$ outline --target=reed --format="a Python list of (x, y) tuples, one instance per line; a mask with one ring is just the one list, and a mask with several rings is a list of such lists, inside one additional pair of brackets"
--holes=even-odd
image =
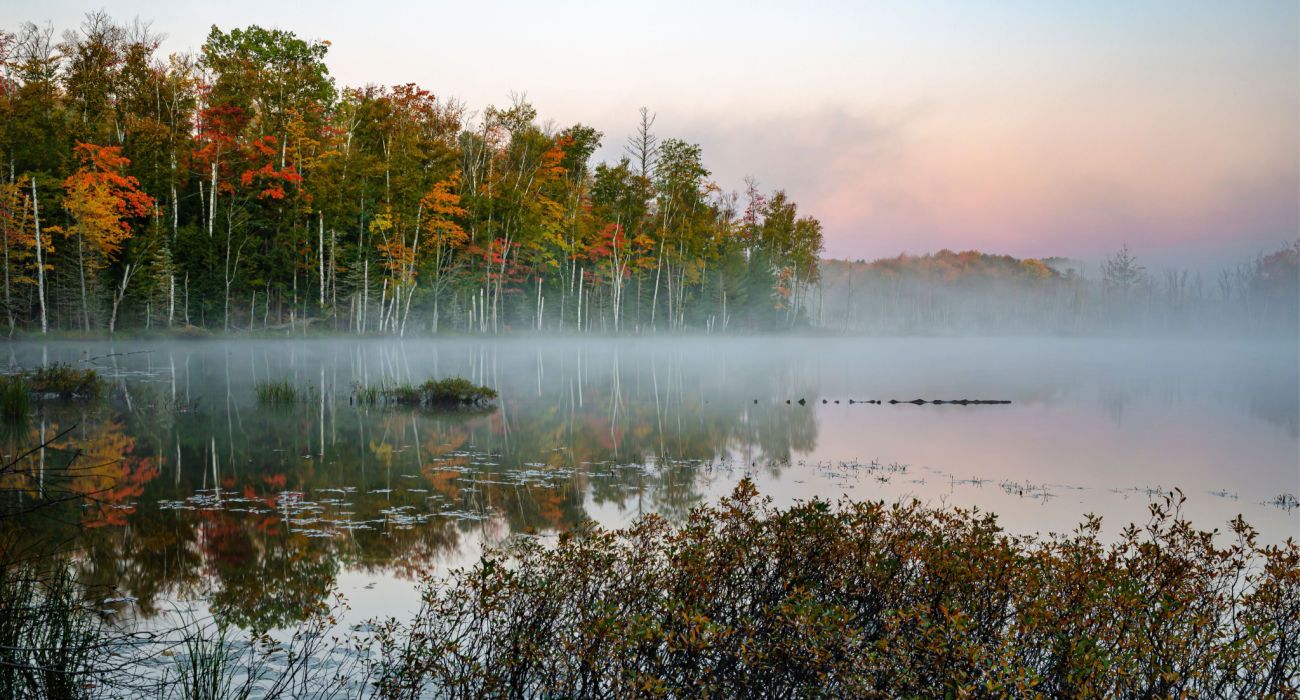
[(278, 381), (266, 381), (257, 383), (255, 389), (259, 404), (266, 405), (291, 405), (297, 403), (304, 392), (300, 392), (288, 379)]
[(64, 562), (47, 562), (42, 565), (24, 562), (6, 562), (0, 565), (0, 698), (77, 698), (93, 696), (92, 689), (102, 683), (110, 665), (114, 644), (103, 623), (89, 602), (70, 565)]
[(18, 423), (26, 420), (30, 415), (32, 403), (32, 391), (25, 376), (20, 374), (0, 376), (0, 417), (7, 423)]

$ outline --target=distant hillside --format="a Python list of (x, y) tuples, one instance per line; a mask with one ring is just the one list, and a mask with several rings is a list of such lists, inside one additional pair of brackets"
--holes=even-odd
[(1248, 263), (1226, 268), (1212, 278), (1185, 270), (1148, 271), (1127, 248), (1108, 258), (1094, 276), (1086, 276), (1083, 262), (1063, 257), (1032, 259), (974, 251), (955, 252), (947, 249), (924, 255), (902, 255), (870, 261), (821, 260), (819, 286), (805, 300), (805, 310), (813, 326), (846, 332), (915, 333), (1091, 332), (1122, 328), (1129, 330), (1242, 330), (1288, 332), (1296, 327), (1300, 292), (1299, 242)]

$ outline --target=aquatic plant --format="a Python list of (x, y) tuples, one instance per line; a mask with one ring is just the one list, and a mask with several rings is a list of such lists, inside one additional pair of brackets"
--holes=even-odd
[[(348, 606), (336, 595), (304, 610), (306, 617), (296, 625), (275, 636), (264, 632), (239, 629), (225, 621), (214, 618), (188, 618), (175, 628), (164, 632), (159, 638), (177, 650), (161, 679), (152, 678), (158, 700), (239, 700), (249, 698), (305, 698), (376, 697), (370, 690), (369, 664), (363, 663), (363, 647), (351, 647), (337, 636), (338, 617)], [(135, 685), (143, 687), (147, 684), (137, 681)]]
[(93, 369), (80, 369), (64, 363), (54, 363), (23, 372), (0, 376), (0, 419), (10, 423), (26, 419), (30, 413), (33, 399), (92, 400), (103, 395), (106, 384)]
[(240, 698), (249, 696), (247, 684), (237, 684), (237, 675), (249, 676), (240, 667), (243, 648), (238, 645), (226, 628), (218, 626), (211, 631), (195, 624), (184, 628), (180, 653), (174, 657), (173, 668), (175, 675), (168, 675), (167, 680), (170, 690), (169, 697), (176, 697), (185, 700), (221, 700), (227, 698)]
[(115, 647), (112, 638), (76, 580), (70, 566), (59, 561), (41, 566), (28, 562), (0, 562), (0, 698), (88, 698), (109, 669)]
[(490, 387), (477, 385), (464, 378), (449, 378), (440, 380), (430, 379), (419, 385), (411, 384), (354, 386), (353, 400), (362, 405), (386, 405), (436, 407), (480, 406), (498, 397), (497, 392)]
[(0, 376), (0, 416), (5, 422), (12, 423), (25, 420), (29, 416), (31, 409), (31, 390), (26, 379), (22, 374)]
[(429, 380), (420, 385), (419, 390), (422, 401), (425, 405), (452, 404), (479, 404), (497, 398), (497, 392), (490, 387), (477, 385), (464, 378), (448, 378), (441, 380)]
[(1259, 546), (1252, 528), (1237, 519), (1228, 546), (1216, 545), (1216, 534), (1194, 530), (1179, 514), (1180, 497), (1171, 495), (1152, 505), (1148, 524), (1127, 527), (1113, 544), (1102, 544), (1099, 519), (1090, 517), (1069, 536), (1010, 536), (989, 513), (905, 503), (809, 501), (777, 510), (746, 479), (719, 505), (699, 508), (680, 527), (648, 515), (626, 530), (610, 531), (590, 524), (565, 534), (554, 546), (526, 537), (484, 556), (477, 565), (426, 585), (421, 611), (410, 625), (392, 623), (379, 634), (382, 665), (376, 675), (381, 696), (392, 697), (653, 697), (1297, 697), (1300, 676), (1300, 546)]
[(35, 368), (25, 375), (33, 393), (40, 397), (54, 397), (64, 399), (74, 399), (89, 400), (101, 396), (107, 383), (92, 369), (80, 369), (66, 363), (52, 363)]
[(268, 381), (258, 382), (255, 387), (258, 403), (265, 405), (291, 405), (298, 401), (301, 393), (288, 379), (278, 381)]

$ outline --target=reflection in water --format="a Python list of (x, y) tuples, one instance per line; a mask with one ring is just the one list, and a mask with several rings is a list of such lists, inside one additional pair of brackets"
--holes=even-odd
[[(40, 518), (5, 522), (27, 546), (63, 551), (75, 545), (86, 577), (135, 598), (134, 613), (148, 618), (179, 599), (203, 599), (227, 619), (243, 626), (282, 627), (322, 600), (344, 571), (376, 580), (408, 578), (474, 557), (481, 545), (514, 533), (554, 533), (591, 517), (614, 525), (651, 511), (676, 520), (750, 473), (779, 501), (816, 495), (891, 498), (912, 495), (991, 508), (1014, 528), (1067, 526), (1086, 511), (1133, 518), (1151, 485), (1202, 494), (1227, 485), (1218, 499), (1204, 495), (1206, 517), (1220, 517), (1215, 501), (1238, 495), (1234, 507), (1272, 534), (1294, 530), (1296, 516), (1259, 506), (1262, 498), (1297, 489), (1294, 480), (1297, 434), (1295, 378), (1284, 348), (1216, 345), (1170, 355), (1161, 344), (1092, 341), (785, 341), (415, 342), (246, 342), (104, 348), (64, 345), (11, 347), (11, 364), (31, 366), (45, 356), (94, 364), (113, 380), (112, 399), (89, 405), (48, 405), (31, 421), (2, 435), (11, 458), (56, 435), (50, 446), (22, 458), (29, 468), (4, 476), (4, 498), (17, 503), (41, 496), (50, 467), (73, 465), (60, 488), (89, 497), (62, 503)], [(454, 375), (495, 387), (502, 397), (491, 411), (438, 413), (365, 407), (348, 401), (353, 386)], [(1000, 398), (1016, 402), (1008, 408), (849, 406), (848, 399), (919, 398)], [(314, 392), (292, 408), (259, 407), (253, 389), (258, 381), (287, 379)], [(1250, 475), (1226, 470), (1197, 440), (1176, 435), (1195, 430), (1249, 465)], [(1051, 497), (1063, 502), (1051, 516), (1040, 506)]]

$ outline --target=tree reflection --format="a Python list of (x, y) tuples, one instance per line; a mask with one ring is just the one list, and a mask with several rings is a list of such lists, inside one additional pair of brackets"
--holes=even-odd
[[(704, 500), (712, 463), (730, 458), (777, 468), (816, 443), (814, 413), (766, 400), (757, 405), (726, 393), (723, 379), (700, 372), (681, 356), (627, 364), (616, 354), (537, 363), (534, 381), (500, 383), (530, 390), (504, 394), (493, 411), (436, 413), (356, 406), (348, 401), (348, 383), (317, 373), (318, 399), (283, 408), (258, 408), (236, 357), (186, 359), (162, 381), (130, 383), (130, 395), (88, 406), (51, 406), (38, 420), (3, 435), (9, 455), (74, 425), (54, 446), (24, 459), (78, 461), (69, 486), (81, 499), (60, 509), (62, 517), (2, 524), (53, 552), (73, 547), (86, 577), (136, 599), (135, 610), (142, 616), (156, 615), (173, 599), (203, 594), (222, 619), (241, 626), (262, 629), (288, 626), (322, 603), (344, 568), (415, 578), (479, 545), (511, 533), (544, 533), (570, 528), (589, 518), (589, 504), (680, 519)], [(750, 386), (755, 396), (812, 395), (812, 382), (798, 376), (754, 374)], [(40, 498), (40, 469), (4, 476), (4, 498)], [(468, 374), (478, 381), (494, 380), (501, 370), (493, 350), (474, 355)], [(385, 370), (352, 366), (349, 373), (373, 382), (390, 375), (406, 378), (394, 357)], [(369, 361), (352, 355), (340, 363)]]

